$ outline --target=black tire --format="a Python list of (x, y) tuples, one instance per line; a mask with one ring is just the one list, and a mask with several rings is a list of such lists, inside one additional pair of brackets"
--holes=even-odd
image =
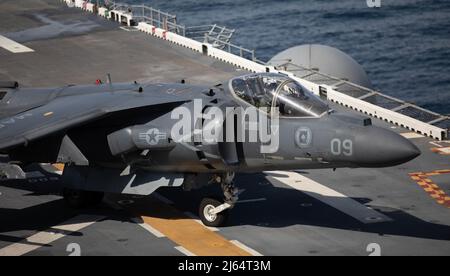
[(212, 227), (220, 227), (225, 226), (229, 216), (229, 210), (226, 210), (214, 216), (207, 216), (207, 209), (211, 208), (215, 208), (223, 204), (224, 203), (216, 199), (210, 198), (206, 198), (201, 201), (199, 209), (199, 216), (202, 222), (205, 226)]
[(97, 206), (98, 205), (102, 202), (104, 197), (104, 193), (78, 190), (68, 189), (64, 189), (63, 196), (65, 201), (68, 206), (75, 209), (79, 209)]

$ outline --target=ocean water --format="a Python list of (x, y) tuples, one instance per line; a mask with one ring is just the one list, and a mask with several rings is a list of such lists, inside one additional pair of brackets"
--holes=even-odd
[(297, 45), (313, 43), (329, 45), (338, 48), (351, 56), (364, 67), (376, 89), (382, 92), (443, 114), (450, 114), (450, 0), (381, 0), (382, 7), (377, 9), (369, 8), (364, 0), (233, 0), (127, 0), (131, 3), (145, 3), (149, 5), (177, 15), (179, 23), (191, 26), (214, 23), (238, 30), (233, 39), (235, 44), (256, 50), (257, 57), (265, 62), (281, 51)]

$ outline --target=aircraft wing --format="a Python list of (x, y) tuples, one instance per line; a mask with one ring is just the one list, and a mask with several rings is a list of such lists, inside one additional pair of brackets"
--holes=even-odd
[(27, 143), (36, 139), (103, 117), (116, 112), (125, 112), (132, 109), (146, 107), (150, 107), (164, 104), (177, 103), (181, 104), (190, 100), (182, 99), (184, 98), (165, 94), (154, 93), (135, 93), (128, 91), (121, 92), (111, 92), (65, 97), (58, 98), (47, 104), (42, 106), (0, 121), (0, 150), (2, 150)]

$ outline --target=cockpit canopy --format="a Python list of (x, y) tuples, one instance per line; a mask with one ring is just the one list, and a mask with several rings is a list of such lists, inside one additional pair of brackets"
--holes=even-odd
[(290, 78), (284, 75), (278, 74), (262, 73), (243, 76), (235, 78), (230, 81), (230, 87), (237, 97), (258, 108), (265, 108), (273, 113), (278, 107), (279, 116), (290, 117), (320, 117), (329, 110), (328, 105), (306, 89), (297, 82)]

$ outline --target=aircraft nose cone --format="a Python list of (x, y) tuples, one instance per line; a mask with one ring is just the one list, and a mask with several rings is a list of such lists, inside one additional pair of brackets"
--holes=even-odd
[(421, 152), (418, 147), (414, 145), (411, 141), (398, 134), (388, 130), (373, 127), (371, 130), (364, 133), (360, 142), (363, 146), (359, 148), (359, 153), (358, 155), (359, 163), (364, 166), (375, 167), (388, 167), (402, 164), (412, 160), (421, 154)]
[(392, 152), (392, 158), (393, 160), (397, 160), (397, 162), (403, 163), (412, 160), (417, 157), (421, 154), (421, 152), (417, 146), (415, 145), (410, 141), (403, 137), (399, 135), (396, 137), (400, 138), (394, 141), (391, 145), (390, 151)]

